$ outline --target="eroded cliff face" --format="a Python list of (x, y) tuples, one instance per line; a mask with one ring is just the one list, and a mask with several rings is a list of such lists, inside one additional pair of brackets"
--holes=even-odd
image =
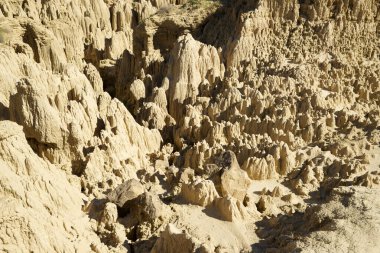
[(379, 248), (379, 204), (376, 198), (380, 182), (380, 6), (376, 0), (285, 1), (275, 0), (236, 1), (186, 0), (67, 0), (27, 1), (1, 1), (0, 6), (0, 158), (0, 250), (6, 252), (288, 252), (296, 251), (315, 252), (329, 251), (374, 252)]

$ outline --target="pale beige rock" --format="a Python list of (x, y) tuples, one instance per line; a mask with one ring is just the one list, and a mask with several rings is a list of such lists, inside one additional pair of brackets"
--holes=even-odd
[(182, 184), (181, 195), (185, 200), (192, 204), (194, 204), (202, 206), (207, 206), (211, 204), (214, 200), (214, 199), (219, 197), (219, 195), (215, 188), (214, 183), (210, 180), (197, 180), (190, 184)]
[(143, 193), (145, 189), (141, 183), (135, 179), (131, 179), (117, 186), (113, 191), (109, 193), (107, 197), (110, 201), (114, 203), (121, 208), (129, 201), (134, 199), (136, 198)]
[(179, 247), (183, 252), (195, 252), (196, 248), (196, 244), (190, 236), (177, 228), (173, 224), (169, 223), (166, 227), (166, 229), (161, 233), (160, 237), (156, 242), (151, 252), (153, 253), (164, 252), (173, 253), (178, 252)]
[(217, 198), (215, 201), (215, 207), (218, 211), (219, 214), (224, 220), (232, 222), (239, 220), (243, 220), (249, 217), (249, 215), (242, 202), (230, 196), (226, 196), (228, 197)]
[(7, 251), (28, 252), (32, 250), (36, 252), (53, 251), (63, 251), (70, 252), (83, 251), (92, 252), (92, 245), (98, 245), (99, 252), (106, 252), (106, 246), (101, 244), (95, 233), (91, 230), (90, 223), (81, 210), (83, 203), (82, 197), (74, 186), (69, 183), (64, 172), (37, 156), (28, 144), (21, 126), (9, 121), (0, 121), (0, 144), (2, 152), (0, 152), (1, 182), (0, 196), (3, 208), (0, 212), (2, 223), (0, 236), (3, 243), (0, 247), (0, 251)]
[(246, 171), (250, 178), (256, 180), (271, 179), (279, 177), (276, 171), (274, 159), (272, 155), (268, 155), (268, 156), (264, 158), (260, 158), (252, 157), (248, 158), (244, 164), (243, 163), (242, 169)]
[(251, 183), (250, 179), (245, 171), (241, 170), (234, 153), (229, 150), (221, 155), (220, 167), (222, 165), (222, 173), (220, 179), (220, 189), (222, 196), (226, 197), (229, 195), (235, 198), (239, 201), (243, 202), (247, 190)]
[(374, 171), (370, 173), (368, 172), (367, 172), (363, 175), (355, 178), (354, 181), (356, 185), (360, 185), (371, 188), (375, 187), (379, 187), (377, 186), (380, 185), (380, 176), (379, 172)]
[[(210, 78), (214, 80), (216, 78), (221, 76), (221, 64), (217, 50), (213, 47), (202, 44), (194, 40), (190, 33), (179, 38), (172, 51), (169, 65), (172, 67), (168, 70), (168, 77), (170, 81), (169, 94), (170, 94), (169, 107), (169, 112), (177, 121), (180, 120), (181, 109), (183, 104), (192, 103), (198, 94), (198, 88), (202, 80), (206, 78), (206, 74), (211, 70)], [(184, 102), (185, 100), (190, 102)]]
[[(378, 39), (378, 7), (376, 1), (315, 0), (309, 1), (284, 0), (232, 1), (141, 0), (19, 1), (4, 0), (0, 3), (0, 156), (0, 198), (3, 203), (0, 252), (127, 252), (174, 251), (185, 245), (188, 252), (241, 252), (260, 251), (291, 252), (295, 250), (323, 252), (337, 251), (376, 252), (378, 233), (376, 197), (379, 181), (380, 74)], [(120, 206), (108, 201), (107, 194), (124, 193), (114, 199)], [(123, 193), (118, 186), (129, 183), (135, 186)]]
[(170, 125), (172, 118), (167, 112), (166, 109), (167, 108), (163, 109), (156, 104), (157, 103), (144, 103), (143, 108), (141, 108), (140, 117), (142, 118), (143, 124), (146, 123), (146, 125), (150, 128), (155, 129), (162, 130), (165, 126)]
[[(365, 188), (359, 188), (353, 191), (347, 188), (343, 188), (333, 193), (333, 198), (326, 203), (319, 206), (309, 207), (302, 218), (303, 226), (313, 231), (305, 237), (292, 243), (285, 243), (280, 249), (290, 251), (296, 248), (305, 248), (309, 251), (323, 251), (333, 249), (346, 251), (350, 251), (351, 248), (359, 252), (375, 252), (379, 242), (370, 238), (376, 237), (376, 230), (379, 226), (379, 222), (368, 222), (368, 220), (376, 219), (377, 215), (373, 210), (377, 208), (379, 203), (372, 195), (378, 193), (378, 190), (369, 191)], [(289, 231), (297, 236), (301, 230), (298, 227)], [(343, 206), (341, 202), (341, 198), (348, 198), (347, 206)], [(326, 227), (334, 226), (335, 230), (326, 229)], [(281, 233), (287, 233), (285, 228)], [(336, 236), (337, 231), (342, 234)], [(356, 236), (351, 237), (354, 233)]]
[(116, 222), (118, 217), (117, 206), (113, 203), (110, 202), (105, 205), (101, 218), (101, 222), (105, 224), (106, 227), (111, 227), (112, 224)]
[(23, 79), (17, 85), (17, 92), (10, 100), (10, 119), (18, 123), (23, 125), (25, 133), (27, 138), (32, 138), (41, 143), (48, 144), (58, 147), (62, 147), (63, 143), (62, 129), (60, 120), (58, 110), (52, 106), (46, 93), (37, 88), (38, 87), (33, 80)]
[(132, 103), (138, 101), (142, 98), (145, 98), (145, 85), (141, 80), (137, 79), (131, 85), (130, 90)]
[(91, 64), (89, 64), (85, 66), (83, 72), (86, 76), (90, 82), (93, 88), (96, 93), (100, 93), (103, 92), (103, 81), (99, 73), (96, 68)]
[(165, 204), (161, 201), (157, 195), (147, 192), (145, 192), (138, 197), (131, 203), (129, 216), (127, 217), (132, 223), (136, 223), (136, 232), (139, 237), (147, 239), (153, 235), (158, 235), (161, 229), (163, 229), (164, 224), (167, 224), (172, 214), (170, 207)]
[(277, 207), (276, 202), (276, 200), (269, 196), (261, 196), (261, 197), (258, 203), (257, 202), (257, 207), (258, 211), (265, 214), (266, 215), (272, 215), (276, 216), (281, 213), (281, 210)]

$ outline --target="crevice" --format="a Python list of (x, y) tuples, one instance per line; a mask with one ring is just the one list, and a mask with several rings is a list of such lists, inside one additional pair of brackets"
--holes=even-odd
[(32, 27), (28, 24), (26, 27), (26, 29), (22, 39), (24, 43), (28, 44), (31, 48), (33, 52), (34, 60), (38, 63), (40, 63), (41, 62), (39, 53), (38, 46), (36, 40), (37, 35), (35, 33)]

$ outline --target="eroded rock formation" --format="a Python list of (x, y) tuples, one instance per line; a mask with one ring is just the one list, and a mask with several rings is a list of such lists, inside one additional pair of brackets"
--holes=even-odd
[(313, 251), (376, 252), (379, 247), (379, 204), (376, 200), (380, 182), (380, 15), (380, 7), (376, 0), (351, 1), (347, 0), (286, 0), (224, 1), (210, 0), (89, 0), (13, 1), (8, 0), (0, 2), (0, 223), (0, 252), (272, 252)]

